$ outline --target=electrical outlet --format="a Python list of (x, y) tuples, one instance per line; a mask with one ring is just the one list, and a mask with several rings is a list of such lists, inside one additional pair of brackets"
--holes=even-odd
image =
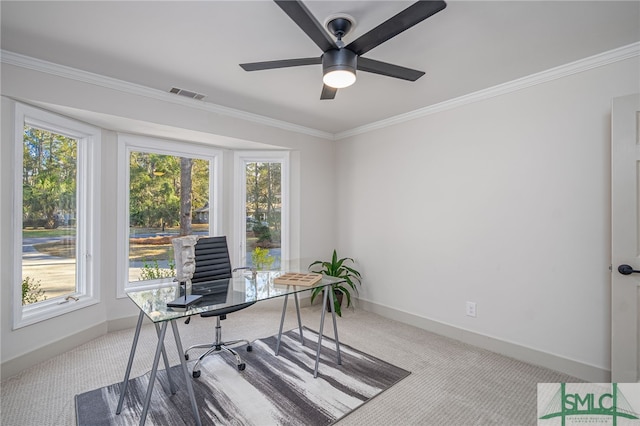
[(474, 302), (467, 301), (466, 304), (466, 315), (471, 317), (475, 317), (477, 316), (476, 303)]

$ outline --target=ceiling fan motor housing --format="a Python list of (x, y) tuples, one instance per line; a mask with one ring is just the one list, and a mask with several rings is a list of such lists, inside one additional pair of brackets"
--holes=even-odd
[(344, 48), (340, 49), (334, 49), (326, 51), (322, 56), (323, 75), (333, 71), (343, 70), (352, 72), (355, 76), (357, 67), (357, 55), (349, 49)]

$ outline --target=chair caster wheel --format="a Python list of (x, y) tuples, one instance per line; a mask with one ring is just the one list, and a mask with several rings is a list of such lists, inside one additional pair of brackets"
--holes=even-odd
[(197, 370), (199, 371), (193, 371), (192, 375), (194, 379), (195, 378), (199, 378), (201, 374), (201, 371)]
[(247, 351), (248, 352), (252, 352), (253, 349), (251, 345), (248, 345), (246, 349)]
[(184, 355), (184, 359), (188, 361), (189, 360), (189, 356), (190, 355), (186, 354)]
[(237, 366), (239, 371), (244, 371), (246, 367), (246, 364), (244, 363), (242, 363)]

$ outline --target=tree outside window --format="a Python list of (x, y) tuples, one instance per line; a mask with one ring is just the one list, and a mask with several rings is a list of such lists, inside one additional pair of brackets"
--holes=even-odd
[(177, 236), (194, 234), (209, 235), (209, 161), (203, 159), (139, 151), (131, 151), (129, 159), (129, 281), (144, 281), (168, 278), (175, 276), (175, 269), (171, 239)]
[(23, 247), (22, 270), (22, 303), (26, 305), (61, 296), (76, 293), (76, 241), (77, 209), (76, 204), (77, 162), (78, 140), (47, 130), (25, 125), (23, 136), (22, 193), (22, 231)]
[(100, 303), (99, 275), (101, 258), (99, 248), (101, 211), (99, 207), (101, 184), (101, 163), (99, 159), (101, 140), (101, 129), (56, 114), (15, 102), (14, 152), (14, 194), (17, 201), (12, 215), (14, 256), (11, 261), (13, 330)]
[(269, 256), (276, 260), (271, 267), (277, 269), (280, 265), (282, 242), (282, 164), (278, 162), (245, 162), (246, 197), (245, 205), (246, 213), (246, 260), (251, 265), (252, 253), (257, 249), (267, 249)]

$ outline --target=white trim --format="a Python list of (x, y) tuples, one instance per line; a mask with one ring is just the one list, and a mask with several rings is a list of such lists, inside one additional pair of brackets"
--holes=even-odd
[[(61, 337), (57, 340), (42, 347), (37, 348), (7, 360), (4, 360), (0, 366), (1, 380), (5, 380), (14, 376), (25, 370), (50, 359), (57, 356), (62, 355), (90, 341), (106, 334), (123, 330), (131, 330), (135, 328), (138, 318), (138, 314), (104, 321), (72, 334)], [(260, 309), (275, 310), (279, 311), (282, 306), (282, 300), (278, 298), (261, 301), (259, 305)], [(310, 306), (309, 292), (303, 292), (299, 294), (300, 309), (301, 308)]]
[(245, 166), (247, 162), (276, 162), (281, 163), (281, 265), (287, 264), (291, 260), (290, 221), (290, 151), (234, 151), (234, 219), (233, 228), (237, 236), (237, 242), (231, 254), (232, 261), (237, 265), (246, 265), (245, 257), (246, 233), (246, 181)]
[(387, 318), (444, 336), (534, 365), (540, 366), (570, 375), (586, 381), (598, 383), (606, 383), (611, 381), (611, 372), (605, 368), (595, 366), (523, 345), (441, 322), (381, 304), (362, 299), (357, 299), (357, 308), (380, 315)]
[(167, 284), (173, 280), (168, 279), (146, 282), (142, 282), (138, 285), (131, 285), (129, 281), (129, 260), (128, 256), (129, 240), (129, 158), (132, 151), (149, 152), (180, 157), (187, 155), (193, 158), (208, 160), (210, 169), (209, 178), (209, 198), (210, 214), (209, 231), (210, 235), (216, 235), (222, 228), (223, 220), (222, 197), (222, 159), (223, 151), (209, 146), (192, 143), (187, 141), (169, 140), (152, 137), (136, 136), (128, 134), (118, 134), (117, 173), (117, 201), (116, 205), (117, 241), (119, 252), (117, 263), (117, 298), (126, 298), (126, 292), (134, 288), (139, 290), (152, 286)]
[[(101, 139), (101, 130), (83, 123), (23, 104), (15, 103), (14, 138), (15, 159), (14, 204), (13, 220), (14, 226), (14, 245), (12, 290), (13, 312), (13, 330), (99, 303), (100, 297), (99, 275), (100, 271), (99, 233), (100, 213), (99, 203), (100, 197), (100, 165), (99, 158)], [(59, 297), (24, 306), (22, 304), (22, 295), (17, 286), (22, 280), (22, 176), (23, 150), (18, 148), (23, 144), (23, 127), (25, 123), (35, 127), (61, 134), (78, 140), (76, 191), (77, 196), (76, 263), (76, 291), (70, 294), (79, 299), (64, 301)]]
[(339, 140), (349, 137), (362, 134), (433, 114), (506, 94), (582, 72), (598, 67), (635, 57), (640, 55), (640, 42), (631, 44), (570, 63), (508, 82), (471, 93), (436, 104), (348, 130), (334, 134), (335, 140)]
[(196, 100), (183, 97), (167, 92), (109, 77), (34, 58), (4, 50), (0, 50), (0, 58), (1, 62), (11, 65), (90, 84), (135, 95), (146, 97), (202, 110), (251, 122), (324, 139), (333, 140), (333, 134), (315, 129), (227, 107), (201, 100)]
[(208, 102), (189, 99), (158, 90), (112, 78), (33, 58), (4, 50), (0, 50), (0, 61), (4, 63), (120, 91), (186, 106), (290, 131), (330, 140), (339, 140), (429, 115), (516, 91), (605, 65), (635, 57), (640, 55), (640, 42), (630, 44), (614, 49), (502, 84), (484, 89), (423, 108), (334, 134), (226, 107)]

